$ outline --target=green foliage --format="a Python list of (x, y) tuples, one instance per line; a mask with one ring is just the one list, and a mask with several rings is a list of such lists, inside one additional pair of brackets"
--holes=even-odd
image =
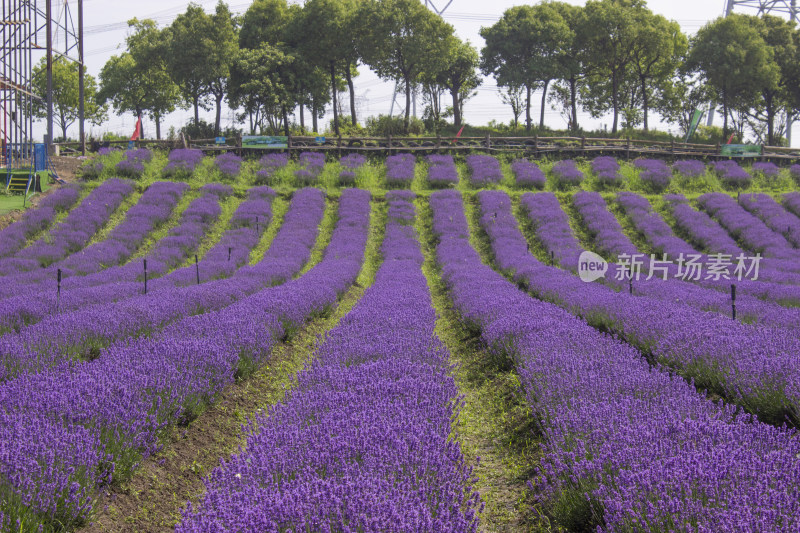
[[(53, 122), (61, 129), (62, 137), (66, 140), (68, 128), (79, 118), (79, 65), (60, 56), (53, 59), (52, 70), (53, 110)], [(85, 116), (92, 124), (99, 125), (107, 119), (107, 107), (98, 95), (97, 83), (94, 77), (88, 74), (84, 74), (85, 108)], [(47, 119), (47, 105), (46, 100), (47, 90), (46, 59), (43, 58), (33, 69), (32, 75), (33, 91), (38, 98), (32, 99), (33, 116), (42, 119)]]
[(426, 132), (424, 122), (414, 117), (410, 118), (407, 126), (403, 117), (393, 117), (386, 115), (379, 115), (376, 117), (368, 117), (365, 126), (365, 130), (368, 135), (375, 136), (385, 137), (389, 135), (398, 136), (406, 134), (415, 135), (424, 135)]

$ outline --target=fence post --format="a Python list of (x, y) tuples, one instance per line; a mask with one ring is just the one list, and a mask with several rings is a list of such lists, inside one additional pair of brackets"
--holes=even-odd
[(581, 140), (581, 150), (585, 152), (586, 140), (585, 134), (583, 134)]
[(340, 134), (337, 139), (338, 157), (341, 158), (342, 156), (341, 146), (342, 144), (342, 138)]
[(671, 141), (670, 153), (673, 155), (674, 155), (675, 149), (675, 141), (673, 138)]
[(630, 156), (631, 140), (629, 136), (626, 139), (626, 160), (630, 160)]
[(292, 148), (292, 138), (291, 134), (287, 136), (287, 153), (291, 154)]
[(535, 134), (534, 137), (534, 155), (535, 157), (538, 156), (539, 147), (538, 138), (538, 134)]
[(489, 133), (487, 133), (485, 139), (485, 146), (487, 150), (491, 149), (491, 134)]

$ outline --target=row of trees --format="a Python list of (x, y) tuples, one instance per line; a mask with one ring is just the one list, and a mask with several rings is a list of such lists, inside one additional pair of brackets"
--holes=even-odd
[(691, 40), (683, 34), (678, 24), (650, 11), (643, 0), (589, 0), (583, 8), (559, 1), (510, 8), (497, 23), (480, 31), (487, 44), (482, 52), (481, 67), (485, 74), (493, 74), (501, 87), (505, 87), (504, 100), (511, 105), (516, 118), (525, 109), (527, 129), (531, 127), (531, 93), (539, 89), (542, 94), (540, 126), (544, 126), (544, 112), (547, 101), (563, 112), (571, 129), (578, 129), (577, 113), (578, 105), (597, 118), (611, 111), (613, 115), (612, 132), (617, 132), (621, 121), (628, 127), (641, 126), (648, 131), (648, 114), (655, 109), (668, 122), (679, 124), (686, 132), (694, 110), (713, 102), (721, 103), (725, 136), (731, 122), (741, 134), (747, 128), (761, 140), (773, 145), (785, 131), (784, 117), (800, 111), (800, 33), (791, 22), (772, 16), (757, 17), (735, 14), (709, 22)]
[[(216, 109), (215, 133), (219, 132), (223, 102), (239, 111), (238, 120), (249, 123), (250, 131), (289, 129), (289, 115), (299, 110), (300, 126), (305, 129), (305, 111), (310, 111), (314, 132), (319, 130), (317, 122), (342, 91), (349, 92), (350, 124), (357, 124), (354, 85), (360, 63), (369, 66), (383, 78), (396, 81), (406, 92), (405, 123), (408, 127), (412, 90), (422, 89), (436, 120), (440, 118), (439, 99), (444, 92), (449, 93), (456, 124), (461, 124), (461, 106), (478, 84), (478, 52), (457, 38), (452, 27), (417, 0), (309, 0), (301, 7), (283, 0), (255, 0), (242, 17), (234, 17), (225, 3), (219, 1), (213, 14), (206, 14), (200, 6), (193, 4), (168, 27), (159, 30), (151, 20), (131, 20), (126, 52), (111, 59), (100, 72), (99, 100), (110, 102), (118, 113), (146, 114), (154, 120), (160, 138), (160, 120), (178, 106), (191, 107), (197, 124), (200, 110)], [(332, 105), (335, 131), (339, 133), (341, 105)]]
[[(320, 131), (317, 120), (332, 108), (336, 135), (342, 122), (358, 124), (353, 80), (365, 65), (383, 79), (395, 81), (405, 93), (405, 127), (407, 131), (413, 91), (422, 95), (426, 114), (435, 124), (451, 115), (456, 128), (462, 125), (464, 104), (481, 82), (480, 74), (494, 76), (502, 92), (501, 99), (512, 107), (515, 123), (524, 112), (526, 129), (532, 129), (532, 95), (541, 92), (539, 127), (543, 127), (546, 107), (561, 110), (570, 130), (578, 131), (578, 108), (598, 117), (612, 113), (612, 134), (621, 127), (649, 129), (648, 116), (653, 112), (686, 131), (694, 110), (715, 102), (721, 106), (725, 137), (731, 130), (753, 133), (760, 141), (775, 145), (786, 130), (786, 117), (800, 112), (800, 33), (794, 24), (772, 16), (755, 17), (736, 14), (710, 22), (689, 40), (676, 23), (650, 11), (643, 0), (590, 0), (582, 7), (555, 0), (509, 8), (496, 24), (480, 29), (486, 43), (481, 52), (455, 36), (453, 27), (425, 7), (420, 0), (307, 0), (302, 7), (283, 0), (255, 0), (245, 14), (237, 18), (221, 0), (210, 15), (194, 3), (169, 26), (161, 29), (151, 20), (131, 20), (126, 52), (111, 58), (101, 70), (96, 109), (101, 116), (109, 102), (118, 113), (144, 114), (155, 120), (157, 138), (161, 135), (161, 120), (178, 107), (193, 108), (195, 124), (200, 123), (200, 110), (216, 109), (215, 133), (219, 132), (223, 103), (237, 110), (239, 122), (248, 124), (251, 131), (288, 131), (291, 116), (297, 113), (302, 130), (310, 111), (313, 131)], [(343, 112), (339, 94), (349, 95), (349, 118)], [(441, 107), (442, 97), (451, 104)]]

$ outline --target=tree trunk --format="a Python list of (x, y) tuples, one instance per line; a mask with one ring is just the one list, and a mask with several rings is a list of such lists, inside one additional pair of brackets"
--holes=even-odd
[(255, 135), (254, 124), (253, 118), (253, 114), (252, 110), (249, 110), (248, 113), (249, 119), (250, 131), (251, 135)]
[(765, 105), (767, 116), (767, 127), (768, 131), (767, 136), (767, 144), (770, 146), (775, 146), (775, 142), (774, 127), (776, 111), (771, 95), (765, 98)]
[(195, 125), (199, 124), (199, 97), (195, 96), (193, 99), (194, 113), (194, 117)]
[(352, 79), (352, 75), (350, 69), (350, 65), (348, 64), (345, 70), (347, 84), (349, 89), (350, 102), (351, 120), (354, 127), (357, 123), (356, 110), (355, 101), (354, 84)]
[(67, 133), (68, 125), (66, 122), (65, 116), (64, 118), (62, 115), (61, 120), (62, 137), (65, 142), (66, 142), (67, 138)]
[(532, 91), (530, 85), (526, 84), (526, 131), (529, 132), (531, 131), (531, 116), (530, 112), (531, 104), (531, 95)]
[(301, 133), (304, 135), (305, 133), (305, 128), (304, 109), (304, 105), (301, 103), (299, 106), (299, 116)]
[(573, 131), (578, 131), (577, 112), (577, 81), (574, 77), (569, 80), (570, 88), (571, 109), (572, 117), (572, 126)]
[(331, 92), (333, 105), (334, 123), (334, 130), (337, 137), (339, 137), (340, 133), (338, 115), (338, 111), (336, 103), (337, 93), (336, 88), (335, 65), (333, 61), (331, 61), (330, 64), (331, 88)]
[(404, 120), (404, 134), (408, 135), (409, 129), (410, 120), (411, 98), (411, 88), (410, 79), (405, 79), (406, 104)]
[(288, 114), (286, 106), (284, 106), (286, 105), (282, 106), (282, 114), (284, 126), (284, 133), (287, 137), (291, 134), (290, 133), (288, 118)]
[(160, 115), (156, 114), (154, 117), (154, 119), (156, 127), (156, 138), (157, 140), (161, 140), (161, 120)]
[(612, 76), (612, 97), (613, 115), (613, 119), (612, 134), (616, 134), (618, 130), (619, 109), (618, 86), (618, 82), (616, 74)]
[(312, 102), (312, 127), (315, 133), (319, 133), (318, 126), (318, 109), (316, 101), (316, 99), (315, 98)]
[(215, 127), (214, 132), (215, 130), (215, 137), (219, 136), (220, 132), (221, 114), (221, 106), (224, 95), (220, 94), (216, 96), (216, 108)]
[(545, 109), (547, 92), (550, 80), (545, 80), (543, 87), (543, 93), (541, 103), (540, 118), (540, 122), (539, 126), (540, 130), (544, 128)]
[(649, 101), (648, 96), (646, 82), (646, 78), (641, 76), (641, 84), (643, 103), (643, 129), (645, 132), (649, 131), (648, 122)]
[(462, 122), (462, 116), (461, 103), (459, 97), (459, 91), (454, 89), (451, 93), (453, 103), (453, 107), (454, 127), (460, 129)]
[(727, 142), (728, 120), (728, 111), (727, 96), (725, 93), (723, 96), (723, 113), (724, 117), (723, 122), (723, 143)]

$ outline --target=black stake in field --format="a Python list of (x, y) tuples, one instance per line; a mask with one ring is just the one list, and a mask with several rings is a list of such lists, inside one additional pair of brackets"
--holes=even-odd
[(143, 260), (144, 272), (144, 294), (147, 295), (147, 285), (148, 281), (147, 268), (147, 260), (145, 259)]
[(56, 313), (60, 315), (60, 297), (61, 289), (62, 273), (61, 269), (57, 269), (57, 294)]
[(731, 299), (732, 315), (732, 319), (736, 320), (736, 286), (735, 284), (731, 284)]
[(194, 259), (195, 257), (196, 275), (196, 280), (198, 286), (200, 283), (199, 266), (198, 257), (195, 253)]
[(230, 246), (228, 249), (228, 261), (232, 260), (231, 259), (232, 248)]

